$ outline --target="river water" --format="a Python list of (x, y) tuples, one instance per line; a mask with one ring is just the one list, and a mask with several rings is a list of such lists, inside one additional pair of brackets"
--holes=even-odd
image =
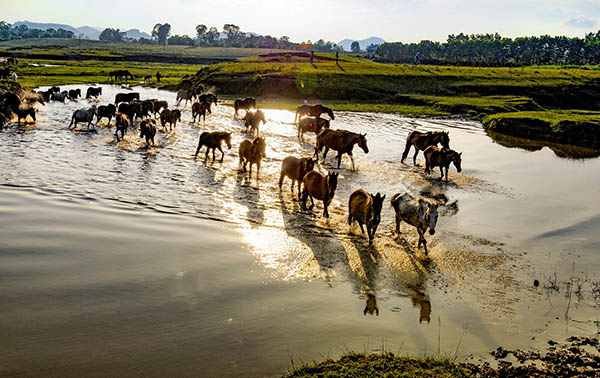
[[(323, 219), (320, 202), (313, 213), (303, 212), (291, 196), (287, 179), (281, 193), (277, 186), (281, 160), (287, 155), (312, 155), (315, 136), (307, 133), (305, 145), (297, 141), (292, 112), (264, 108), (268, 121), (260, 130), (267, 140), (267, 153), (259, 179), (237, 172), (237, 146), (246, 137), (230, 106), (220, 103), (206, 121), (192, 124), (189, 106), (183, 109), (183, 120), (172, 133), (159, 132), (156, 147), (147, 148), (134, 129), (118, 144), (105, 119), (94, 133), (67, 130), (72, 111), (91, 106), (87, 100), (40, 105), (36, 124), (0, 128), (0, 376), (278, 376), (296, 363), (336, 356), (345, 351), (391, 351), (414, 355), (438, 355), (468, 359), (486, 359), (497, 346), (540, 349), (551, 339), (559, 341), (569, 335), (594, 335), (599, 331), (600, 269), (600, 206), (600, 158), (592, 151), (487, 135), (479, 123), (461, 120), (413, 119), (387, 114), (337, 112), (331, 127), (367, 133), (369, 154), (355, 148), (357, 171), (351, 172), (347, 157), (337, 171), (332, 154), (316, 169), (341, 173), (330, 220)], [(429, 236), (430, 260), (417, 247), (416, 230), (404, 225), (400, 237), (394, 235), (393, 211), (386, 200), (374, 246), (370, 248), (356, 225), (350, 228), (346, 223), (348, 194), (359, 188), (391, 195), (406, 190), (439, 201), (441, 214), (435, 236)], [(463, 172), (451, 168), (449, 184), (423, 173), (421, 153), (417, 167), (399, 162), (409, 130), (449, 130), (452, 148), (463, 153)], [(233, 131), (233, 146), (222, 163), (192, 159), (200, 132), (207, 130)], [(142, 98), (161, 98), (174, 105), (174, 93), (136, 87)], [(105, 85), (100, 103), (112, 101), (121, 88)], [(368, 297), (375, 297), (380, 315), (363, 312)]]

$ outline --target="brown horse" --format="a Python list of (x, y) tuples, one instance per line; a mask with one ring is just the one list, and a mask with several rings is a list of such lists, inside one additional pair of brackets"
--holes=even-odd
[(130, 93), (119, 93), (115, 95), (115, 100), (114, 102), (116, 106), (121, 102), (130, 102), (134, 100), (139, 100), (141, 95), (137, 92), (132, 92)]
[(337, 158), (338, 162), (337, 167), (340, 168), (342, 154), (346, 153), (350, 156), (352, 164), (352, 169), (356, 170), (352, 152), (354, 145), (357, 144), (366, 153), (370, 152), (367, 145), (366, 134), (360, 134), (344, 130), (323, 129), (317, 136), (317, 145), (315, 151), (315, 155), (318, 160), (318, 154), (324, 147), (323, 163), (330, 148), (331, 149), (338, 152)]
[(455, 151), (448, 148), (438, 148), (430, 145), (424, 152), (426, 163), (425, 172), (430, 173), (431, 168), (438, 166), (440, 167), (441, 175), (440, 180), (442, 180), (444, 176), (444, 167), (445, 169), (445, 181), (448, 181), (448, 172), (450, 164), (453, 163), (460, 174), (461, 170), (462, 154)]
[(130, 127), (131, 123), (129, 118), (126, 114), (122, 113), (117, 113), (115, 127), (116, 125), (115, 136), (118, 143), (119, 139), (119, 131), (121, 131), (121, 138), (124, 138), (124, 136), (127, 131), (128, 127)]
[(148, 146), (150, 145), (150, 141), (151, 141), (153, 146), (155, 146), (154, 136), (156, 135), (156, 120), (152, 119), (144, 119), (140, 124), (140, 138), (141, 138), (145, 137), (147, 145)]
[(198, 101), (202, 103), (203, 102), (214, 103), (216, 107), (217, 105), (217, 96), (211, 93), (206, 93), (208, 94), (203, 94), (199, 96), (198, 97)]
[(312, 132), (318, 135), (320, 131), (324, 128), (330, 128), (330, 121), (319, 117), (314, 118), (310, 117), (306, 117), (301, 119), (298, 123), (298, 139), (302, 142), (304, 142), (304, 133), (308, 132)]
[(97, 124), (104, 117), (108, 118), (108, 123), (109, 125), (113, 117), (114, 117), (116, 112), (116, 108), (114, 104), (110, 103), (106, 105), (100, 105), (97, 110)]
[(303, 116), (307, 116), (320, 117), (321, 113), (326, 113), (333, 121), (335, 118), (333, 112), (331, 109), (322, 105), (318, 104), (319, 105), (302, 105), (297, 107), (294, 124)]
[(253, 163), (257, 165), (257, 179), (259, 175), (260, 167), (262, 158), (266, 157), (266, 143), (264, 138), (257, 136), (251, 141), (247, 139), (241, 142), (238, 150), (239, 156), (239, 169), (246, 173), (246, 164), (249, 163), (250, 167), (250, 177)]
[(247, 111), (252, 108), (256, 108), (256, 99), (252, 98), (247, 98), (243, 99), (238, 99), (234, 101), (234, 105), (235, 115), (236, 117), (238, 114), (238, 110), (243, 109)]
[(416, 160), (419, 150), (424, 151), (427, 147), (432, 146), (436, 146), (441, 143), (441, 145), (448, 148), (449, 146), (449, 137), (448, 132), (436, 131), (432, 131), (424, 133), (416, 131), (410, 132), (407, 138), (406, 145), (405, 149), (402, 156), (401, 163), (403, 163), (409, 153), (411, 146), (414, 146), (415, 150), (412, 163), (416, 165)]
[(215, 149), (218, 149), (222, 154), (221, 163), (224, 158), (224, 153), (221, 147), (222, 140), (223, 142), (224, 140), (230, 150), (231, 148), (231, 132), (204, 132), (200, 135), (197, 149), (195, 153), (194, 158), (196, 158), (202, 146), (207, 146), (205, 157), (206, 160), (210, 151), (212, 148), (212, 152), (213, 162), (215, 159)]
[(282, 162), (279, 183), (279, 188), (281, 191), (284, 178), (287, 176), (291, 179), (291, 190), (293, 195), (294, 186), (295, 182), (298, 181), (298, 198), (300, 201), (301, 193), (302, 179), (306, 174), (314, 169), (314, 166), (317, 161), (310, 158), (297, 158), (289, 155), (288, 157), (284, 158)]
[(195, 102), (192, 106), (192, 110), (193, 122), (196, 122), (196, 118), (198, 115), (198, 120), (200, 120), (200, 117), (204, 117), (204, 121), (206, 121), (206, 113), (212, 114), (211, 108), (211, 104), (208, 102)]
[(351, 194), (348, 204), (349, 208), (348, 219), (348, 225), (352, 224), (353, 220), (357, 221), (361, 229), (361, 231), (364, 235), (363, 223), (367, 225), (367, 232), (369, 240), (369, 244), (372, 244), (375, 234), (381, 219), (380, 215), (383, 203), (386, 196), (379, 193), (375, 195), (368, 193), (362, 189), (358, 189)]
[(302, 193), (301, 206), (303, 210), (307, 210), (306, 205), (308, 199), (310, 196), (311, 205), (308, 210), (312, 210), (314, 203), (313, 197), (319, 200), (323, 201), (324, 211), (323, 216), (329, 219), (328, 207), (334, 197), (337, 186), (338, 178), (338, 173), (330, 173), (326, 176), (324, 176), (320, 173), (314, 170), (307, 173), (302, 180), (304, 187)]
[(157, 118), (158, 114), (160, 114), (161, 109), (166, 109), (168, 108), (168, 104), (167, 101), (163, 101), (155, 100), (153, 102), (153, 108), (152, 112), (154, 113), (155, 118)]
[(97, 114), (97, 110), (96, 105), (92, 105), (92, 107), (88, 109), (80, 109), (75, 111), (72, 116), (71, 122), (69, 126), (70, 129), (72, 125), (74, 129), (79, 122), (88, 122), (87, 128), (89, 128), (92, 123), (93, 119)]
[(266, 119), (264, 114), (261, 110), (257, 110), (254, 112), (247, 111), (243, 119), (245, 123), (245, 132), (248, 132), (249, 127), (253, 136), (256, 130), (256, 135), (260, 134), (259, 133), (259, 127), (261, 120), (265, 125)]
[(428, 253), (427, 248), (427, 243), (424, 236), (425, 232), (429, 230), (430, 235), (434, 235), (438, 217), (438, 205), (431, 202), (422, 197), (416, 199), (408, 193), (398, 193), (393, 196), (391, 200), (391, 205), (394, 209), (395, 213), (396, 229), (396, 233), (400, 234), (400, 225), (402, 221), (416, 227), (419, 235), (418, 248), (423, 244), (426, 257)]
[(174, 110), (164, 109), (161, 114), (160, 116), (161, 124), (164, 130), (166, 131), (166, 123), (169, 123), (169, 131), (172, 131), (172, 128), (176, 128), (177, 121), (181, 121), (181, 111), (178, 109)]

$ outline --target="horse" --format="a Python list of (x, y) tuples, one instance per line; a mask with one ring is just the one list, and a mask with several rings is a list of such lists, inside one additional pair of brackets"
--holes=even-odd
[(144, 119), (140, 124), (140, 138), (141, 138), (145, 137), (147, 145), (148, 146), (150, 145), (150, 141), (151, 141), (153, 146), (155, 146), (154, 136), (156, 135), (156, 120), (152, 119)]
[(115, 126), (116, 126), (115, 136), (116, 136), (118, 143), (119, 139), (118, 132), (121, 131), (122, 138), (124, 138), (125, 133), (126, 133), (129, 126), (131, 126), (131, 122), (129, 118), (126, 114), (122, 113), (117, 113)]
[(181, 100), (185, 100), (184, 106), (186, 106), (188, 101), (193, 102), (193, 101), (198, 95), (197, 90), (194, 88), (190, 89), (183, 89), (178, 91), (176, 96), (177, 106), (179, 106), (181, 101)]
[(298, 139), (302, 142), (304, 142), (304, 133), (308, 132), (312, 132), (318, 135), (320, 131), (324, 128), (330, 128), (330, 121), (319, 117), (314, 118), (310, 117), (306, 117), (299, 120), (297, 128), (298, 130)]
[(204, 117), (204, 121), (206, 121), (206, 113), (212, 114), (211, 108), (211, 104), (208, 102), (195, 102), (192, 106), (192, 110), (193, 122), (196, 122), (196, 116), (198, 116), (198, 120), (200, 120), (200, 117)]
[(348, 204), (349, 209), (348, 214), (348, 225), (352, 224), (353, 220), (357, 221), (361, 229), (361, 233), (364, 233), (363, 224), (366, 224), (367, 228), (367, 232), (370, 246), (372, 243), (381, 219), (381, 211), (385, 195), (382, 196), (379, 192), (375, 195), (367, 192), (361, 189), (359, 189), (351, 193)]
[(130, 79), (133, 80), (134, 78), (130, 71), (126, 70), (116, 70), (114, 71), (109, 72), (108, 79), (109, 80), (110, 80), (112, 76), (116, 82), (117, 81), (124, 77), (126, 81)]
[(34, 122), (36, 121), (35, 108), (34, 108), (30, 106), (19, 106), (17, 109), (16, 113), (19, 125), (22, 118), (26, 123), (28, 114), (32, 118)]
[(150, 80), (152, 79), (152, 75), (145, 75), (144, 78), (144, 82), (148, 81), (146, 80)]
[(297, 158), (289, 155), (288, 157), (284, 158), (281, 165), (281, 169), (279, 181), (279, 189), (281, 190), (284, 179), (286, 176), (291, 179), (291, 191), (293, 196), (294, 187), (296, 180), (298, 183), (298, 200), (301, 200), (301, 194), (302, 180), (306, 174), (314, 169), (314, 166), (317, 161), (310, 158)]
[(424, 152), (426, 163), (425, 172), (430, 173), (431, 168), (438, 166), (440, 167), (441, 175), (440, 180), (442, 180), (444, 176), (444, 167), (445, 169), (445, 181), (448, 182), (448, 173), (450, 164), (453, 163), (459, 173), (462, 171), (461, 167), (462, 157), (461, 159), (462, 154), (448, 148), (439, 148), (432, 146), (428, 146)]
[(266, 119), (264, 114), (261, 110), (257, 110), (254, 112), (247, 111), (243, 119), (245, 123), (245, 132), (248, 132), (248, 127), (254, 136), (255, 130), (257, 136), (259, 133), (259, 127), (261, 120), (265, 125)]
[(307, 210), (312, 210), (314, 203), (313, 197), (319, 200), (323, 201), (324, 211), (323, 216), (329, 219), (328, 207), (334, 197), (337, 186), (338, 178), (338, 173), (330, 173), (326, 176), (314, 170), (309, 172), (303, 177), (302, 182), (304, 186), (302, 193), (301, 206), (303, 210), (307, 211), (306, 204), (307, 200), (310, 196), (311, 205)]
[(116, 107), (120, 102), (130, 102), (137, 99), (138, 101), (140, 98), (140, 94), (137, 92), (133, 92), (129, 93), (120, 93), (116, 94), (114, 103)]
[(90, 125), (92, 124), (93, 118), (97, 113), (97, 109), (95, 105), (92, 105), (92, 107), (88, 109), (80, 109), (75, 111), (72, 116), (71, 122), (69, 126), (70, 129), (72, 125), (75, 129), (78, 122), (88, 122), (87, 128), (89, 129)]
[(166, 109), (168, 108), (168, 104), (167, 101), (165, 101), (153, 100), (153, 108), (152, 112), (154, 113), (155, 117), (156, 118), (158, 114), (159, 114), (161, 109)]
[(102, 87), (89, 87), (86, 92), (86, 99), (89, 99), (93, 97), (98, 98), (101, 94), (102, 96)]
[(59, 93), (53, 92), (50, 96), (50, 100), (53, 101), (59, 101), (64, 103), (66, 98), (68, 97), (68, 93), (66, 90)]
[(239, 115), (238, 114), (238, 110), (242, 109), (246, 111), (247, 112), (252, 108), (256, 108), (256, 100), (257, 99), (248, 97), (249, 98), (241, 99), (235, 99), (234, 104), (235, 116)]
[(408, 193), (396, 193), (390, 201), (395, 213), (396, 229), (396, 233), (400, 234), (400, 223), (403, 221), (417, 228), (417, 231), (419, 235), (418, 248), (423, 244), (426, 257), (428, 253), (427, 248), (427, 243), (424, 236), (425, 232), (429, 230), (430, 235), (434, 235), (438, 216), (438, 205), (429, 201), (422, 197), (416, 199)]
[(139, 102), (138, 104), (134, 103), (129, 103), (123, 102), (125, 103), (120, 103), (117, 109), (117, 112), (122, 113), (127, 115), (130, 121), (132, 126), (134, 121), (136, 117), (141, 111), (141, 105)]
[(176, 126), (177, 121), (181, 121), (181, 111), (177, 109), (175, 110), (164, 109), (161, 114), (160, 116), (161, 124), (164, 130), (166, 131), (166, 123), (169, 123), (169, 131), (172, 131), (172, 128), (175, 128)]
[(200, 135), (197, 149), (195, 153), (194, 158), (196, 158), (202, 146), (207, 146), (206, 150), (205, 159), (207, 159), (210, 150), (212, 149), (212, 153), (213, 163), (215, 159), (215, 149), (217, 149), (222, 153), (221, 162), (223, 161), (224, 157), (224, 153), (221, 147), (221, 142), (224, 141), (227, 145), (228, 149), (232, 149), (231, 140), (231, 132), (204, 132)]
[(211, 93), (207, 93), (209, 94), (203, 94), (199, 96), (198, 97), (198, 101), (202, 103), (203, 102), (213, 103), (213, 101), (216, 107), (217, 105), (217, 96)]
[(72, 89), (68, 91), (68, 96), (71, 101), (76, 101), (80, 96), (81, 98), (81, 89)]
[(449, 133), (441, 131), (432, 131), (423, 133), (415, 130), (411, 131), (407, 137), (406, 146), (404, 151), (402, 155), (401, 163), (403, 163), (409, 153), (411, 146), (414, 146), (415, 150), (413, 158), (413, 164), (416, 165), (416, 160), (419, 150), (424, 151), (427, 147), (432, 146), (436, 146), (441, 143), (441, 145), (448, 148), (449, 146)]
[(262, 158), (266, 157), (266, 143), (264, 138), (258, 136), (251, 140), (246, 139), (241, 142), (238, 150), (239, 156), (239, 169), (246, 173), (246, 164), (249, 163), (250, 167), (250, 176), (251, 178), (252, 165), (255, 164), (257, 165), (257, 177), (258, 179), (260, 168)]
[(0, 104), (4, 104), (8, 109), (15, 113), (17, 112), (22, 103), (21, 99), (15, 94), (13, 92), (7, 91), (0, 89)]
[(323, 129), (317, 136), (317, 145), (315, 151), (315, 155), (318, 160), (318, 154), (324, 147), (323, 163), (330, 148), (331, 149), (338, 152), (337, 159), (338, 161), (337, 168), (340, 168), (342, 155), (345, 153), (350, 156), (352, 164), (352, 169), (356, 170), (352, 152), (354, 145), (357, 144), (366, 153), (370, 152), (367, 145), (366, 134), (360, 134), (344, 130)]
[(326, 107), (319, 104), (317, 105), (308, 105), (304, 104), (306, 105), (301, 105), (297, 107), (294, 123), (295, 123), (303, 116), (309, 116), (320, 117), (321, 113), (326, 113), (333, 121), (335, 118), (332, 109)]
[(108, 123), (109, 125), (111, 121), (113, 116), (115, 116), (116, 110), (116, 108), (114, 104), (110, 104), (106, 105), (102, 105), (97, 108), (97, 125), (101, 119), (105, 117), (108, 118)]

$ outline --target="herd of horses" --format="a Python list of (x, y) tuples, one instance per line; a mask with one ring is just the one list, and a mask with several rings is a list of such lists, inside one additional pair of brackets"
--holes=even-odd
[[(298, 140), (303, 143), (305, 132), (316, 133), (316, 144), (313, 157), (302, 157), (288, 156), (282, 160), (279, 181), (280, 191), (286, 177), (291, 180), (291, 191), (294, 198), (294, 188), (297, 183), (297, 196), (303, 210), (312, 210), (316, 200), (323, 202), (323, 216), (329, 218), (328, 209), (335, 195), (339, 177), (337, 172), (323, 174), (314, 169), (319, 160), (319, 153), (323, 152), (323, 163), (329, 150), (337, 151), (337, 168), (340, 168), (342, 155), (346, 154), (351, 158), (352, 170), (356, 170), (352, 151), (356, 144), (365, 154), (369, 152), (366, 135), (346, 130), (330, 128), (330, 124), (335, 118), (332, 110), (322, 105), (302, 105), (297, 108), (294, 123), (298, 130)], [(140, 138), (145, 138), (148, 146), (155, 145), (154, 138), (157, 132), (157, 118), (166, 133), (168, 123), (170, 133), (181, 119), (181, 110), (170, 109), (166, 101), (155, 99), (141, 99), (138, 92), (117, 93), (113, 103), (80, 109), (73, 112), (69, 128), (75, 128), (79, 122), (87, 125), (87, 130), (91, 127), (96, 116), (96, 124), (103, 118), (108, 118), (108, 125), (115, 117), (115, 136), (118, 142), (138, 120)], [(266, 139), (260, 135), (259, 124), (267, 122), (264, 112), (257, 108), (255, 98), (234, 100), (234, 116), (244, 122), (246, 133), (251, 133), (251, 138), (241, 141), (238, 150), (239, 161), (238, 170), (252, 175), (252, 170), (255, 165), (258, 180), (262, 159), (266, 157)], [(425, 169), (428, 174), (433, 167), (440, 167), (441, 175), (448, 180), (448, 171), (450, 164), (454, 164), (458, 172), (461, 172), (461, 154), (449, 148), (449, 132), (436, 131), (424, 132), (413, 131), (407, 136), (406, 146), (401, 159), (403, 164), (411, 148), (415, 150), (413, 160), (414, 165), (420, 150), (425, 154)], [(396, 232), (400, 234), (400, 225), (402, 221), (415, 227), (419, 236), (418, 247), (424, 246), (425, 256), (429, 255), (424, 233), (434, 234), (438, 216), (438, 204), (423, 197), (414, 197), (408, 193), (398, 193), (392, 196), (390, 203), (395, 212)], [(358, 223), (363, 234), (365, 226), (369, 244), (372, 245), (381, 217), (381, 212), (386, 195), (379, 193), (373, 194), (359, 188), (351, 194), (348, 201), (348, 224)], [(213, 94), (203, 94), (195, 90), (182, 90), (177, 93), (177, 106), (183, 100), (192, 102), (192, 122), (211, 113), (211, 104), (217, 105), (217, 97)], [(211, 152), (215, 161), (215, 151), (219, 150), (222, 162), (225, 154), (222, 148), (223, 143), (232, 148), (230, 131), (201, 132), (194, 157), (205, 147), (205, 160)], [(24, 106), (20, 99), (10, 91), (0, 90), (0, 106), (5, 105), (17, 115), (18, 121), (30, 115), (35, 121), (35, 111), (32, 107)], [(45, 91), (37, 93), (40, 102), (49, 101), (64, 102), (66, 98), (75, 101), (81, 96), (81, 89), (60, 91), (59, 87), (52, 87)], [(89, 87), (85, 97), (89, 99), (102, 97), (102, 87)], [(243, 118), (238, 117), (239, 110), (246, 110)], [(327, 114), (329, 119), (321, 118), (321, 114)], [(307, 207), (309, 198), (312, 205)]]

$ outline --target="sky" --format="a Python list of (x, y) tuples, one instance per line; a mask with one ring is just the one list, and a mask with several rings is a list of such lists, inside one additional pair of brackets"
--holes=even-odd
[(150, 33), (155, 24), (168, 22), (172, 27), (172, 34), (182, 34), (195, 35), (195, 26), (199, 24), (216, 27), (221, 31), (225, 23), (239, 25), (242, 31), (278, 37), (287, 36), (294, 42), (323, 39), (337, 42), (346, 38), (359, 40), (376, 35), (388, 41), (415, 42), (423, 40), (446, 41), (448, 34), (498, 33), (507, 37), (542, 35), (584, 36), (587, 32), (597, 32), (600, 28), (600, 0), (375, 0), (257, 0), (251, 1), (229, 0), (102, 0), (98, 1), (82, 0), (0, 0), (1, 13), (0, 19), (11, 23), (22, 20), (70, 24), (76, 27), (87, 25), (99, 28), (111, 27), (126, 30), (134, 28)]

